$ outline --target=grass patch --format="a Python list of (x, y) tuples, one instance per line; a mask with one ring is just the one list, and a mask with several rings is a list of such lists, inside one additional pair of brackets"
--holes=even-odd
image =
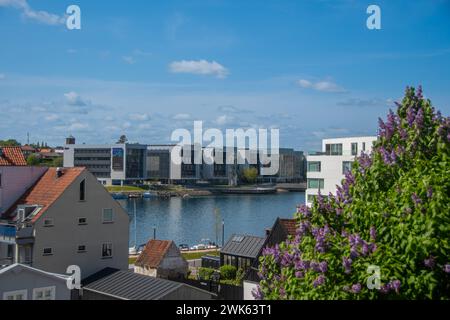
[(107, 186), (106, 189), (110, 192), (123, 192), (121, 191), (128, 192), (143, 192), (147, 191), (143, 189), (138, 187), (132, 186)]
[(134, 264), (136, 262), (137, 258), (138, 257), (129, 257), (128, 262), (128, 264)]
[(199, 259), (203, 256), (208, 255), (215, 256), (219, 256), (220, 254), (221, 253), (217, 250), (212, 250), (214, 251), (201, 252), (183, 253), (182, 251), (182, 256), (187, 260)]

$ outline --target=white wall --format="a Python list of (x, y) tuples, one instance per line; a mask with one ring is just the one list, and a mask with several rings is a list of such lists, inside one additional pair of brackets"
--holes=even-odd
[[(343, 162), (348, 161), (352, 162), (355, 160), (355, 156), (351, 154), (351, 143), (358, 143), (357, 155), (359, 156), (361, 152), (370, 153), (374, 143), (378, 137), (373, 136), (371, 137), (358, 137), (344, 138), (324, 139), (322, 142), (322, 152), (326, 152), (326, 144), (337, 144), (342, 143), (342, 156), (328, 155), (307, 155), (307, 162), (314, 162), (316, 161), (321, 163), (321, 172), (307, 172), (307, 179), (324, 179), (324, 187), (320, 189), (320, 193), (326, 197), (329, 193), (335, 194), (336, 190), (336, 185), (341, 185), (342, 179), (344, 178), (343, 169)], [(311, 204), (308, 200), (308, 195), (317, 195), (319, 190), (317, 189), (313, 189), (307, 188), (305, 196), (307, 205)], [(362, 147), (365, 142), (365, 149)]]
[(47, 168), (43, 167), (32, 167), (28, 166), (20, 167), (15, 167), (5, 166), (0, 168), (1, 181), (0, 192), (0, 214), (4, 213), (8, 209), (36, 182), (38, 178), (42, 176), (46, 172)]
[(253, 282), (245, 281), (243, 283), (244, 296), (243, 294), (244, 300), (255, 300), (255, 299), (252, 294), (252, 290), (256, 290), (258, 284)]

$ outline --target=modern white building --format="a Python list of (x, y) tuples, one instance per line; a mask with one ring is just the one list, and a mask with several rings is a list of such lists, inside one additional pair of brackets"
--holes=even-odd
[(330, 193), (335, 194), (336, 190), (336, 185), (340, 185), (347, 170), (351, 170), (352, 162), (362, 153), (370, 153), (377, 138), (376, 136), (368, 136), (364, 137), (337, 138), (329, 139), (322, 140), (322, 152), (311, 153), (307, 157), (307, 179), (306, 204), (310, 205), (318, 194), (320, 189), (320, 194), (325, 196)]
[(68, 168), (77, 167), (86, 167), (103, 185), (119, 185), (126, 184), (132, 181), (144, 180), (146, 177), (146, 160), (147, 146), (138, 144), (127, 144), (97, 145), (75, 144), (74, 138), (67, 138), (64, 148), (64, 167)]

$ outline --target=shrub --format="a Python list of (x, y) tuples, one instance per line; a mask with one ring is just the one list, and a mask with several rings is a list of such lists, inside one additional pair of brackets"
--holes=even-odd
[(199, 274), (200, 279), (205, 280), (210, 280), (210, 279), (214, 272), (214, 269), (210, 268), (200, 267), (198, 271), (198, 276)]
[[(450, 247), (449, 241), (450, 229), (450, 118), (441, 116), (423, 96), (420, 86), (417, 91), (407, 87), (405, 97), (395, 113), (390, 111), (385, 122), (379, 119), (379, 137), (370, 156), (362, 154), (357, 160), (334, 195), (326, 197), (319, 195), (310, 208), (303, 206), (299, 207), (296, 215), (298, 226), (296, 238), (271, 248), (265, 248), (260, 261), (260, 285), (254, 293), (256, 298), (275, 299), (449, 299)], [(368, 269), (371, 265), (380, 267), (381, 282), (379, 288), (371, 289), (365, 284), (371, 281)]]
[(234, 280), (236, 277), (237, 270), (235, 266), (229, 265), (224, 265), (220, 267), (220, 269), (221, 279), (228, 280)]

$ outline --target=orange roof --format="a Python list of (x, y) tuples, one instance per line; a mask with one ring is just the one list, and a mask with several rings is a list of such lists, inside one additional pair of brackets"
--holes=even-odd
[(56, 168), (49, 168), (46, 172), (16, 203), (11, 209), (15, 210), (18, 205), (39, 205), (43, 207), (38, 214), (33, 218), (32, 222), (34, 222), (45, 213), (45, 212), (62, 194), (86, 168), (75, 167), (73, 168), (64, 168), (62, 176), (57, 179)]
[(0, 149), (2, 150), (0, 157), (0, 166), (26, 166), (27, 164), (24, 156), (22, 152), (21, 147), (1, 147), (0, 145)]
[(146, 266), (152, 268), (157, 268), (163, 259), (168, 250), (173, 242), (174, 241), (162, 240), (149, 240), (144, 249), (137, 259), (135, 263), (136, 266)]

